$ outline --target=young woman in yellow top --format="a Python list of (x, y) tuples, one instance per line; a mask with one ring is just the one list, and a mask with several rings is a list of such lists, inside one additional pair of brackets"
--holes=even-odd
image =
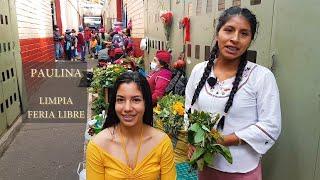
[(87, 180), (116, 180), (125, 179), (148, 180), (172, 180), (176, 179), (176, 173), (174, 161), (174, 157), (172, 144), (168, 136), (164, 133), (152, 127), (153, 123), (153, 116), (151, 92), (147, 80), (137, 72), (126, 72), (120, 76), (116, 81), (108, 110), (108, 116), (104, 125), (104, 129), (90, 141), (87, 148), (86, 165)]

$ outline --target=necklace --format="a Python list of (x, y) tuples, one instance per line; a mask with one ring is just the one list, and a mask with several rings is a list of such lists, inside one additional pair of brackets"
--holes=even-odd
[(141, 131), (139, 142), (136, 153), (134, 160), (134, 162), (132, 163), (130, 162), (128, 152), (127, 154), (125, 139), (122, 134), (120, 126), (119, 128), (120, 135), (121, 141), (122, 149), (124, 152), (127, 164), (131, 169), (134, 169), (137, 163), (138, 158), (140, 151), (142, 142), (143, 128), (142, 126)]

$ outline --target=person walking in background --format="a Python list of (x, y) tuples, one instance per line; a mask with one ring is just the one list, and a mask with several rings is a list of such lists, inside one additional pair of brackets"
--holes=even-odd
[[(215, 155), (211, 164), (202, 171), (199, 172), (199, 180), (262, 180), (262, 174), (261, 158), (272, 146), (280, 135), (281, 127), (281, 113), (280, 108), (279, 93), (275, 78), (271, 71), (264, 67), (247, 60), (247, 51), (254, 37), (257, 30), (257, 23), (256, 16), (249, 10), (245, 8), (235, 7), (231, 7), (223, 12), (219, 18), (216, 30), (216, 42), (210, 54), (209, 60), (198, 64), (193, 68), (186, 87), (186, 98), (185, 107), (190, 113), (194, 110), (205, 111), (211, 113), (220, 113), (222, 116), (218, 123), (217, 128), (222, 134), (222, 140), (217, 143), (229, 147), (234, 162), (230, 165), (221, 154)], [(188, 154), (190, 159), (195, 149), (196, 148), (190, 146)]]
[(54, 25), (54, 36), (55, 52), (55, 56), (56, 60), (58, 60), (62, 58), (64, 52), (63, 50), (62, 43), (61, 43), (64, 37), (60, 35), (59, 28), (57, 25)]
[(86, 62), (85, 59), (86, 50), (85, 50), (86, 48), (84, 35), (83, 31), (83, 27), (81, 25), (79, 28), (79, 32), (77, 36), (78, 41), (77, 46), (78, 53), (80, 54), (80, 59), (82, 62)]
[(95, 36), (92, 36), (90, 43), (90, 51), (91, 57), (90, 55), (91, 58), (95, 56), (96, 52), (97, 40)]
[(150, 64), (151, 72), (148, 76), (148, 82), (150, 86), (152, 94), (152, 101), (154, 106), (155, 106), (158, 100), (164, 95), (166, 87), (167, 87), (172, 77), (172, 73), (170, 69), (169, 68), (169, 64), (171, 59), (171, 55), (168, 51), (164, 51), (158, 50), (160, 51), (157, 51), (153, 60)]
[(71, 61), (75, 61), (76, 58), (78, 54), (77, 51), (77, 45), (78, 41), (77, 36), (75, 29), (72, 29), (71, 32)]
[(72, 40), (71, 31), (70, 29), (66, 29), (65, 36), (65, 48), (66, 56), (67, 60), (71, 60), (71, 52)]
[(96, 41), (97, 39), (96, 51), (94, 55), (95, 60), (97, 57), (98, 59), (97, 55), (98, 57), (98, 53), (102, 48), (101, 43), (102, 41), (100, 37), (99, 32), (96, 32), (95, 35)]
[(117, 180), (122, 179), (157, 180), (176, 180), (176, 172), (174, 160), (173, 147), (170, 139), (168, 135), (157, 129), (153, 128), (153, 113), (151, 93), (147, 80), (137, 72), (125, 72), (117, 78), (112, 93), (108, 110), (107, 118), (103, 126), (103, 130), (94, 137), (88, 144), (86, 154), (86, 180)]
[(84, 37), (86, 49), (85, 51), (89, 54), (90, 54), (90, 44), (91, 36), (91, 32), (89, 28), (90, 27), (86, 27), (84, 33)]

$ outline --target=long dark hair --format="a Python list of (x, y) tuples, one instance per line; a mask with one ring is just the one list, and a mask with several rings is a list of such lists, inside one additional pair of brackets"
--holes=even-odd
[(148, 125), (153, 126), (153, 112), (152, 99), (150, 87), (146, 78), (141, 75), (140, 73), (136, 72), (125, 72), (117, 78), (115, 82), (114, 87), (111, 92), (111, 96), (108, 109), (107, 116), (106, 120), (103, 126), (103, 129), (113, 126), (117, 125), (120, 121), (117, 115), (115, 110), (116, 96), (118, 90), (121, 84), (125, 83), (129, 83), (133, 82), (136, 83), (139, 89), (142, 93), (145, 104), (145, 111), (143, 117), (143, 123)]
[(169, 68), (169, 64), (165, 62), (159, 60), (159, 63), (162, 67), (163, 68), (170, 70)]
[[(230, 20), (230, 18), (237, 15), (242, 16), (250, 23), (251, 33), (252, 34), (251, 39), (253, 39), (255, 35), (257, 28), (257, 23), (256, 16), (249, 10), (245, 8), (235, 7), (231, 7), (223, 12), (219, 18), (218, 23), (216, 30), (216, 34), (219, 34), (218, 33), (224, 24)], [(210, 53), (210, 54), (207, 65), (195, 91), (193, 97), (192, 96), (191, 106), (195, 103), (199, 96), (199, 94), (204, 85), (208, 78), (212, 68), (214, 65), (214, 61), (216, 57), (218, 57), (219, 53), (219, 49), (218, 42), (216, 42)], [(247, 63), (246, 57), (247, 55), (247, 50), (241, 55), (240, 59), (240, 63), (238, 67), (236, 75), (231, 92), (225, 106), (224, 111), (225, 115), (229, 110), (231, 106), (232, 106), (234, 97), (237, 91), (242, 78), (242, 75), (245, 67)], [(218, 129), (223, 129), (224, 125), (225, 116), (224, 114), (218, 124)]]

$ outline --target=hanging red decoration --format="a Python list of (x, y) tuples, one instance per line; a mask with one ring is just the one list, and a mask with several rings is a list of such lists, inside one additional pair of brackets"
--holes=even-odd
[(185, 30), (185, 42), (189, 42), (190, 40), (190, 18), (188, 17), (184, 17), (181, 21), (181, 23), (183, 26)]
[(163, 12), (160, 16), (160, 18), (164, 26), (165, 32), (166, 40), (169, 41), (170, 32), (173, 19), (173, 13), (170, 11), (167, 11)]

